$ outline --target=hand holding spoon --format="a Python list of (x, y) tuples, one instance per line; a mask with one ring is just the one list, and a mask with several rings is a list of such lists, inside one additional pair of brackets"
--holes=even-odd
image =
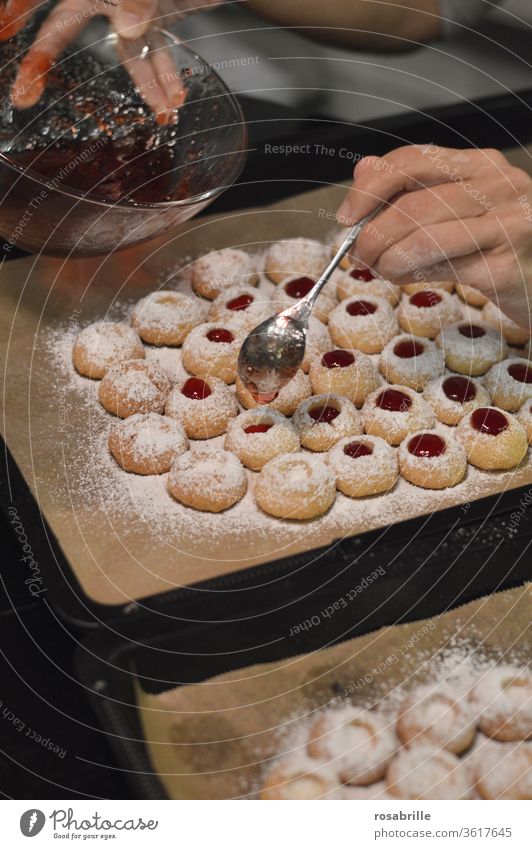
[(309, 318), (313, 307), (321, 291), (343, 258), (349, 251), (362, 229), (383, 209), (383, 202), (376, 209), (353, 226), (338, 251), (308, 294), (292, 306), (261, 323), (246, 337), (240, 351), (238, 363), (238, 371), (240, 378), (257, 403), (266, 404), (275, 399), (282, 387), (292, 379), (298, 370), (304, 357)]

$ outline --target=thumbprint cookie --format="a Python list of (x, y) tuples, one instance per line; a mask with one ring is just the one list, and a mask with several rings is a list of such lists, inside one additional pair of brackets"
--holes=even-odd
[(145, 354), (141, 340), (135, 330), (123, 324), (112, 322), (97, 322), (85, 328), (77, 335), (73, 349), (73, 364), (77, 371), (84, 376), (96, 379), (101, 379), (110, 367), (127, 360), (144, 358)]
[(459, 302), (450, 294), (444, 290), (438, 290), (425, 288), (409, 296), (404, 296), (398, 309), (398, 318), (401, 328), (412, 335), (434, 339), (441, 331), (445, 327), (459, 320), (462, 314)]
[(234, 286), (220, 293), (212, 303), (209, 312), (209, 322), (238, 325), (243, 331), (248, 332), (272, 315), (272, 305), (269, 299), (252, 286)]
[(517, 419), (512, 415), (495, 407), (479, 407), (470, 414), (464, 416), (457, 426), (456, 431), (456, 438), (461, 444), (465, 450), (470, 463), (478, 468), (486, 470), (501, 470), (514, 468), (521, 462), (528, 449), (528, 442), (525, 430)]
[(328, 451), (337, 442), (344, 437), (361, 434), (363, 430), (361, 417), (352, 403), (345, 397), (331, 394), (325, 395), (315, 395), (303, 401), (294, 412), (292, 422), (298, 433), (302, 446), (313, 451), (320, 452)]
[(368, 356), (357, 351), (344, 349), (333, 349), (326, 352), (312, 362), (309, 373), (313, 394), (335, 394), (344, 396), (354, 403), (356, 407), (361, 407), (367, 395), (379, 386), (382, 382), (376, 367)]
[(121, 418), (126, 418), (137, 413), (145, 413), (149, 412), (162, 413), (172, 385), (170, 380), (164, 371), (156, 366), (142, 359), (132, 359), (113, 366), (106, 372), (99, 386), (99, 401), (107, 411)]
[(278, 412), (268, 407), (261, 407), (256, 409), (243, 412), (229, 424), (224, 445), (225, 449), (233, 452), (247, 468), (258, 472), (268, 462), (280, 454), (287, 454), (299, 451), (300, 447), (299, 437), (292, 423)]
[(384, 438), (390, 445), (399, 445), (407, 435), (423, 429), (432, 427), (435, 419), (434, 412), (428, 403), (414, 391), (404, 386), (399, 385), (393, 387), (381, 388), (370, 394), (364, 403), (362, 410), (362, 416), (366, 433)]
[(450, 426), (456, 425), (466, 414), (471, 412), (478, 407), (489, 405), (490, 399), (487, 391), (477, 379), (456, 374), (442, 377), (430, 382), (424, 390), (424, 397), (432, 407), (439, 421)]
[(146, 413), (133, 415), (115, 424), (110, 431), (108, 443), (110, 451), (116, 461), (125, 471), (143, 475), (159, 475), (169, 471), (176, 457), (188, 450), (188, 440), (181, 424), (171, 418), (154, 413)]
[(194, 439), (208, 439), (225, 433), (230, 422), (238, 413), (238, 405), (234, 394), (223, 381), (212, 377), (204, 379), (193, 377), (181, 378), (174, 386), (167, 399), (165, 411), (166, 415), (176, 419), (182, 423), (189, 438)]
[(457, 701), (449, 694), (437, 689), (428, 689), (414, 692), (407, 697), (400, 706), (397, 722), (397, 732), (403, 744), (407, 746), (425, 743), (458, 755), (469, 749), (476, 738), (476, 723), (469, 703), (464, 700)]
[(456, 286), (456, 291), (458, 295), (464, 302), (470, 306), (481, 308), (488, 302), (488, 298), (478, 289), (469, 285), (457, 283)]
[(485, 735), (503, 741), (529, 740), (532, 736), (532, 675), (528, 669), (518, 670), (511, 667), (499, 666), (486, 672), (477, 683), (472, 694), (472, 702), (478, 713), (478, 725)]
[(336, 785), (324, 771), (307, 766), (287, 757), (278, 762), (268, 773), (264, 781), (260, 794), (260, 800), (319, 800), (327, 797), (332, 799), (336, 789)]
[(493, 405), (511, 412), (518, 411), (523, 402), (532, 398), (532, 362), (525, 359), (516, 358), (506, 360), (493, 366), (487, 374), (484, 380), (484, 384), (490, 395)]
[(488, 800), (532, 800), (532, 743), (523, 742), (517, 743), (496, 743), (492, 741), (486, 741), (482, 746), (473, 762), (472, 775), (476, 789), (482, 798)]
[(317, 280), (327, 265), (331, 255), (330, 248), (314, 240), (302, 238), (291, 238), (274, 243), (268, 250), (265, 259), (264, 271), (271, 281), (277, 284), (282, 283), (287, 277), (302, 276), (308, 276)]
[(388, 793), (395, 798), (409, 800), (470, 799), (472, 790), (468, 773), (464, 763), (456, 755), (444, 750), (436, 750), (430, 745), (421, 745), (401, 750), (389, 767), (386, 778), (386, 785)]
[(228, 509), (242, 499), (247, 489), (247, 480), (246, 473), (239, 459), (233, 454), (225, 450), (206, 446), (186, 452), (176, 459), (170, 471), (167, 484), (168, 490), (173, 497), (185, 505), (204, 512), (220, 512)]
[(404, 439), (399, 448), (399, 465), (402, 477), (409, 482), (417, 486), (428, 489), (442, 489), (456, 485), (464, 478), (467, 468), (467, 461), (466, 454), (462, 446), (453, 437), (449, 437), (432, 430), (418, 432), (408, 436)]
[[(316, 279), (306, 276), (305, 277), (297, 276), (288, 278), (282, 282), (272, 295), (272, 302), (276, 312), (280, 312), (292, 306), (298, 301), (309, 293), (316, 283)], [(329, 294), (326, 286), (321, 292), (315, 302), (312, 315), (327, 325), (330, 313), (335, 307), (337, 302), (335, 298)]]
[(385, 493), (394, 487), (399, 474), (396, 450), (380, 437), (364, 435), (359, 437), (348, 437), (341, 440), (331, 449), (326, 458), (326, 462), (335, 476), (337, 489), (351, 498), (357, 498)]
[(339, 274), (337, 279), (336, 294), (339, 301), (352, 298), (363, 298), (367, 295), (381, 298), (385, 300), (392, 306), (396, 306), (400, 299), (401, 292), (400, 287), (396, 286), (391, 282), (375, 276), (370, 269), (364, 268), (354, 268), (347, 272)]
[[(286, 416), (291, 416), (295, 411), (300, 403), (312, 394), (311, 385), (309, 377), (300, 369), (290, 381), (282, 387), (277, 396), (273, 401), (269, 402), (268, 406)], [(260, 406), (245, 386), (237, 374), (236, 383), (236, 392), (239, 403), (246, 409), (254, 409)]]
[(258, 505), (265, 512), (277, 518), (304, 520), (316, 518), (326, 512), (334, 502), (336, 495), (336, 489), (334, 475), (324, 462), (315, 456), (302, 453), (292, 453), (278, 456), (267, 463), (260, 472), (256, 482), (254, 495)]
[(329, 332), (334, 343), (340, 347), (359, 350), (367, 354), (380, 353), (385, 345), (397, 334), (399, 328), (395, 313), (388, 301), (374, 296), (368, 295), (363, 297), (359, 296), (342, 301), (331, 313), (329, 321)]
[(428, 383), (442, 374), (444, 370), (443, 352), (429, 339), (401, 334), (389, 342), (382, 351), (379, 361), (379, 369), (388, 382), (400, 384), (419, 391), (423, 390)]
[(227, 324), (206, 323), (197, 326), (189, 333), (182, 347), (182, 362), (185, 369), (192, 375), (204, 378), (210, 376), (218, 378), (229, 384), (234, 383), (236, 376), (239, 351), (244, 337), (243, 331), (240, 327)]
[(199, 299), (176, 292), (164, 290), (152, 293), (141, 299), (134, 307), (131, 314), (131, 323), (142, 339), (147, 343), (159, 346), (177, 346), (182, 344), (191, 329), (203, 321), (203, 313)]
[(489, 300), (484, 306), (481, 313), (482, 319), (501, 333), (509, 344), (518, 347), (526, 345), (530, 338), (530, 332), (509, 318)]
[(470, 376), (481, 376), (497, 363), (507, 355), (507, 345), (500, 332), (486, 323), (479, 321), (471, 322), (462, 320), (444, 329), (437, 337), (436, 344), (443, 349), (446, 363), (451, 370)]
[(241, 250), (233, 248), (227, 248), (217, 251), (213, 251), (198, 259), (193, 264), (191, 277), (193, 290), (202, 297), (211, 300), (218, 296), (223, 290), (235, 286), (255, 286), (258, 281), (257, 265), (250, 255)]
[(305, 352), (301, 367), (304, 372), (308, 373), (312, 363), (315, 358), (320, 356), (332, 347), (330, 335), (326, 326), (320, 321), (312, 316), (310, 316), (306, 340)]

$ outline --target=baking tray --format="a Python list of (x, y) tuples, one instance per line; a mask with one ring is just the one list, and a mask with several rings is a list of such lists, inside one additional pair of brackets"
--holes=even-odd
[[(204, 515), (188, 516), (188, 530), (198, 524), (200, 542), (180, 539), (177, 556), (171, 539), (143, 517), (139, 528), (129, 512), (110, 517), (117, 490), (108, 487), (106, 509), (86, 499), (85, 474), (92, 474), (89, 490), (99, 496), (99, 470), (95, 466), (89, 416), (97, 416), (83, 401), (95, 388), (95, 383), (79, 377), (83, 393), (77, 397), (50, 352), (49, 341), (58, 337), (69, 359), (70, 347), (63, 344), (65, 333), (104, 314), (114, 315), (117, 299), (133, 302), (162, 282), (179, 276), (189, 257), (211, 248), (239, 244), (245, 228), (255, 248), (283, 235), (327, 236), (322, 210), (335, 210), (345, 188), (334, 186), (294, 197), (273, 206), (206, 218), (190, 223), (146, 246), (100, 259), (65, 261), (40, 257), (11, 262), (0, 271), (0, 319), (3, 323), (4, 391), (5, 481), (8, 503), (24, 508), (23, 524), (31, 525), (33, 548), (42, 550), (42, 563), (50, 568), (49, 597), (65, 615), (81, 624), (95, 624), (141, 605), (156, 610), (158, 597), (170, 593), (182, 598), (189, 591), (215, 606), (228, 588), (239, 587), (267, 595), (263, 585), (283, 580), (288, 588), (303, 572), (316, 573), (318, 581), (334, 582), (339, 565), (352, 562), (359, 551), (385, 551), (389, 540), (417, 540), (442, 524), (451, 529), (456, 519), (439, 512), (459, 502), (458, 520), (466, 525), (472, 520), (467, 501), (492, 494), (495, 500), (485, 503), (484, 512), (498, 511), (500, 493), (532, 483), (531, 464), (512, 473), (469, 475), (468, 481), (448, 493), (423, 492), (400, 482), (416, 500), (405, 504), (402, 489), (381, 500), (364, 499), (364, 505), (346, 499), (347, 511), (340, 525), (328, 518), (296, 527), (270, 519), (259, 540), (247, 532), (205, 540)], [(416, 563), (416, 552), (409, 552), (405, 573)], [(208, 518), (226, 528), (232, 519), (224, 517)], [(139, 485), (139, 479), (129, 475), (127, 486)], [(111, 418), (95, 407), (107, 426)], [(406, 519), (419, 518), (419, 523), (400, 525)], [(519, 503), (519, 492), (507, 502)]]
[[(120, 765), (138, 798), (166, 798), (165, 791), (152, 766), (144, 740), (137, 703), (140, 690), (152, 694), (205, 681), (227, 672), (285, 660), (303, 654), (314, 654), (315, 674), (306, 679), (313, 688), (316, 676), (331, 681), (331, 669), (320, 657), (320, 652), (354, 638), (377, 631), (388, 647), (392, 647), (394, 631), (383, 627), (416, 622), (450, 611), (454, 621), (460, 621), (460, 610), (472, 597), (469, 575), (463, 575), (460, 591), (450, 592), (448, 576), (445, 570), (439, 574), (444, 586), (434, 590), (440, 582), (434, 573), (432, 590), (416, 582), (411, 595), (416, 601), (409, 604), (406, 595), (390, 591), (389, 583), (377, 580), (365, 587), (358, 604), (338, 605), (340, 587), (326, 588), (298, 600), (289, 612), (282, 608), (270, 611), (265, 618), (263, 609), (249, 609), (245, 624), (228, 617), (221, 628), (218, 623), (176, 623), (183, 613), (182, 605), (167, 604), (156, 622), (144, 613), (134, 614), (126, 624), (121, 636), (111, 629), (99, 629), (85, 638), (76, 652), (76, 669)], [(496, 607), (510, 615), (521, 589), (500, 595), (504, 579), (490, 588), (501, 600)], [(472, 564), (481, 569), (488, 566), (490, 554), (485, 551), (481, 559), (473, 558)], [(416, 655), (404, 659), (411, 673), (416, 673)], [(336, 693), (333, 676), (331, 689), (320, 694), (326, 701)], [(511, 562), (516, 554), (511, 545), (506, 551), (507, 562)], [(229, 738), (238, 739), (239, 733), (237, 725), (229, 731)], [(323, 611), (334, 607), (336, 612), (325, 618)], [(492, 611), (487, 626), (493, 634)], [(320, 610), (318, 627), (311, 624)], [(486, 598), (480, 598), (477, 607), (481, 610)], [(457, 620), (451, 612), (458, 607)], [(338, 694), (345, 689), (338, 683)], [(309, 627), (298, 627), (306, 622)]]

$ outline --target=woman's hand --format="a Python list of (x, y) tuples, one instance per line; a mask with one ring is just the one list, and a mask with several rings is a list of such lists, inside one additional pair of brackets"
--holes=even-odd
[(355, 167), (353, 185), (338, 213), (339, 222), (346, 225), (370, 213), (382, 199), (390, 205), (362, 230), (353, 249), (352, 258), (355, 263), (368, 265), (385, 278), (398, 283), (452, 279), (477, 288), (493, 300), (506, 315), (526, 328), (531, 326), (529, 302), (532, 298), (532, 179), (523, 171), (512, 166), (500, 152), (495, 150), (456, 150), (429, 145), (402, 147), (383, 157), (365, 157)]
[[(37, 34), (33, 44), (21, 63), (11, 94), (13, 105), (20, 109), (28, 108), (38, 103), (46, 84), (46, 76), (59, 55), (79, 34), (95, 15), (104, 15), (109, 18), (114, 29), (126, 43), (143, 36), (153, 21), (163, 27), (176, 17), (183, 17), (189, 10), (194, 12), (220, 5), (221, 0), (131, 0), (61, 0), (52, 9)], [(135, 83), (152, 109), (163, 118), (183, 102), (183, 89), (171, 61), (169, 52), (162, 49), (153, 54), (153, 63), (142, 62), (129, 53), (124, 42), (119, 51)], [(8, 0), (0, 16), (0, 40), (7, 40), (21, 30), (39, 5), (35, 0)]]

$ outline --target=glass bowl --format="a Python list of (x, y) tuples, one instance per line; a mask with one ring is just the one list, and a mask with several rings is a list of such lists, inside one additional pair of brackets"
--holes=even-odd
[[(47, 85), (37, 104), (29, 109), (13, 109), (7, 99), (0, 110), (0, 232), (7, 254), (15, 245), (28, 251), (56, 255), (100, 255), (144, 242), (195, 215), (234, 182), (243, 167), (248, 134), (238, 101), (208, 63), (163, 29), (153, 28), (141, 42), (124, 42), (111, 32), (105, 19), (95, 19), (49, 72)], [(30, 31), (1, 46), (0, 59), (2, 91), (9, 91), (16, 75), (20, 55), (33, 35)], [(153, 98), (153, 88), (161, 83), (182, 86), (184, 101), (165, 124), (165, 115), (156, 115), (145, 101)]]

